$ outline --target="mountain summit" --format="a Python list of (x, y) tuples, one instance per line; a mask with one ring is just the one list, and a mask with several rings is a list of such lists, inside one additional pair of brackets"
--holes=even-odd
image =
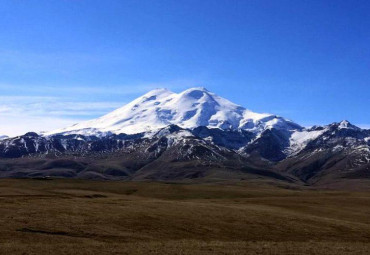
[(268, 128), (281, 128), (291, 130), (299, 130), (302, 128), (293, 122), (278, 116), (271, 114), (262, 114), (253, 112), (243, 107), (233, 103), (201, 87), (196, 87), (184, 91), (180, 93), (175, 93), (166, 89), (156, 89), (151, 91), (120, 108), (99, 118), (92, 120), (76, 124), (72, 126), (47, 133), (48, 135), (57, 134), (82, 134), (86, 135), (110, 133), (118, 134), (122, 133), (131, 134), (156, 130), (169, 125), (176, 125), (183, 128), (192, 129), (201, 126), (205, 126), (209, 128), (217, 128), (225, 130), (247, 130), (255, 133), (259, 133)]
[(50, 176), (97, 179), (152, 180), (179, 180), (201, 178), (212, 180), (261, 178), (265, 179), (318, 185), (346, 180), (369, 178), (370, 168), (370, 130), (361, 129), (345, 120), (327, 125), (304, 128), (293, 122), (272, 114), (258, 114), (231, 102), (203, 88), (192, 88), (177, 94), (166, 89), (158, 89), (151, 91), (128, 104), (104, 116), (45, 134), (29, 132), (22, 136), (0, 139), (0, 177), (29, 177)]

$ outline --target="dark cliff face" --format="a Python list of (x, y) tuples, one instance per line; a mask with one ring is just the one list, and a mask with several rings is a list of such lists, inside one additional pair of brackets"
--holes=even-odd
[(219, 146), (225, 147), (225, 148), (237, 150), (251, 142), (255, 137), (254, 133), (243, 130), (228, 130), (214, 129), (210, 129), (206, 127), (201, 126), (194, 129), (192, 131), (193, 134), (203, 139), (211, 138), (208, 140)]
[(289, 147), (289, 132), (275, 129), (269, 129), (264, 131), (260, 136), (251, 143), (246, 146), (242, 149), (243, 152), (249, 154), (255, 154), (263, 158), (271, 161), (276, 162), (280, 161), (286, 158), (287, 154), (283, 152)]

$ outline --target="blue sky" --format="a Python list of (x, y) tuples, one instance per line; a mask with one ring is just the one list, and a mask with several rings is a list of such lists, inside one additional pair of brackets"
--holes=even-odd
[(0, 0), (0, 133), (14, 135), (30, 130), (40, 131), (62, 127), (81, 120), (97, 117), (128, 102), (153, 88), (165, 87), (178, 92), (190, 87), (201, 86), (245, 107), (257, 112), (276, 113), (304, 125), (325, 124), (346, 119), (357, 125), (370, 128), (370, 1), (280, 0), (201, 0), (144, 1), (104, 0)]

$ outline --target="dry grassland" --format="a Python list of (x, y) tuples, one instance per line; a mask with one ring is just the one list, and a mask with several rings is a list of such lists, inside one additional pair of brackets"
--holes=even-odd
[(260, 183), (216, 184), (176, 184), (133, 182), (105, 182), (74, 180), (4, 180), (0, 181), (0, 254), (7, 254), (337, 254), (370, 254), (370, 192), (357, 192), (290, 189)]

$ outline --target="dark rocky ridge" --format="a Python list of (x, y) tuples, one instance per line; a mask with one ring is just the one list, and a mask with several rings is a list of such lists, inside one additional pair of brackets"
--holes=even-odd
[(155, 134), (142, 133), (133, 135), (122, 134), (102, 136), (64, 135), (42, 136), (31, 132), (19, 137), (9, 138), (0, 141), (0, 177), (29, 177), (52, 176), (79, 178), (116, 179), (144, 179), (167, 180), (200, 179), (230, 179), (263, 178), (306, 183), (310, 184), (326, 182), (338, 178), (367, 178), (370, 164), (370, 131), (358, 128), (348, 123), (341, 122), (322, 127), (314, 127), (306, 131), (323, 131), (321, 135), (312, 140), (297, 154), (291, 155), (287, 153), (290, 143), (291, 131), (272, 128), (266, 130), (259, 135), (243, 130), (232, 130), (210, 129), (206, 127), (198, 127), (192, 130), (183, 129), (175, 125), (168, 126)]

